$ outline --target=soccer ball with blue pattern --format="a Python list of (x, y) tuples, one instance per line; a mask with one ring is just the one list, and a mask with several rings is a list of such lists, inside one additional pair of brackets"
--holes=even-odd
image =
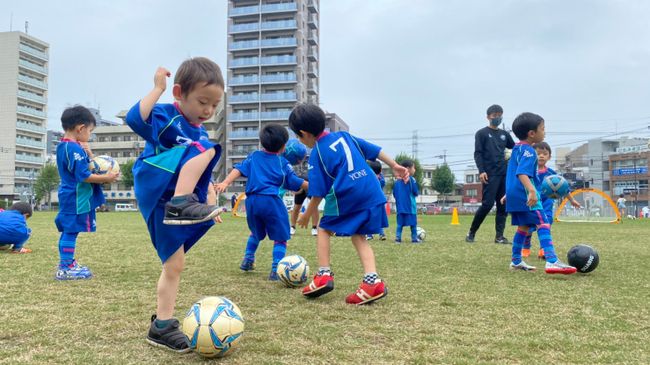
[(418, 240), (423, 241), (425, 240), (426, 236), (426, 231), (422, 228), (418, 226), (416, 232), (417, 232), (417, 236)]
[(113, 173), (119, 173), (120, 169), (119, 164), (110, 156), (104, 155), (100, 155), (102, 156), (97, 156), (92, 159), (89, 164), (89, 170), (94, 174), (98, 174), (102, 175), (110, 172)]
[(540, 193), (545, 196), (552, 199), (558, 199), (562, 198), (568, 194), (570, 189), (569, 184), (566, 179), (559, 175), (551, 175), (544, 178), (541, 185)]
[(276, 271), (282, 283), (283, 283), (288, 287), (296, 287), (305, 283), (309, 275), (309, 266), (306, 260), (302, 257), (298, 255), (291, 255), (283, 258), (279, 263)]
[(204, 357), (219, 357), (224, 356), (231, 352), (237, 345), (241, 339), (244, 329), (244, 320), (240, 310), (237, 306), (227, 298), (215, 296), (216, 297), (206, 297), (193, 304), (184, 319), (182, 329), (184, 334), (188, 337), (190, 344), (190, 348), (199, 354)]
[(295, 165), (299, 164), (305, 157), (307, 152), (306, 146), (301, 143), (296, 139), (292, 138), (286, 143), (285, 150), (282, 155), (288, 160), (290, 164)]

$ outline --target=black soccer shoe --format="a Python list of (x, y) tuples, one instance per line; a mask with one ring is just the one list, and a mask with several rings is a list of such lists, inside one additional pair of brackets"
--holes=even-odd
[(179, 321), (174, 318), (171, 319), (167, 326), (161, 329), (158, 328), (155, 323), (156, 315), (152, 315), (150, 328), (146, 339), (148, 343), (154, 346), (159, 347), (178, 353), (185, 353), (190, 352), (189, 341), (185, 334), (179, 329)]
[(502, 236), (500, 237), (496, 237), (494, 242), (498, 244), (510, 244), (510, 243), (507, 238), (506, 238)]
[(467, 236), (465, 237), (465, 241), (468, 243), (474, 243), (475, 241), (475, 234), (471, 232), (468, 232)]
[[(191, 194), (173, 198), (165, 204), (165, 215), (163, 223), (169, 225), (188, 225), (202, 223), (213, 219), (221, 213), (221, 209), (216, 206), (200, 203), (196, 194)], [(174, 203), (174, 198), (179, 200), (183, 197), (183, 201)]]

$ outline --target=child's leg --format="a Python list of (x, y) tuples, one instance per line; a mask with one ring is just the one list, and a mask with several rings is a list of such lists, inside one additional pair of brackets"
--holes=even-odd
[(316, 209), (312, 214), (311, 220), (312, 222), (312, 228), (315, 229), (318, 227), (319, 221), (319, 211)]
[(290, 224), (291, 222), (291, 227), (295, 228), (297, 220), (299, 216), (301, 208), (302, 208), (302, 204), (294, 204), (294, 206), (291, 213), (291, 217)]
[(173, 316), (179, 285), (181, 272), (183, 271), (185, 258), (184, 248), (181, 246), (163, 265), (162, 271), (157, 286), (157, 308), (156, 312), (158, 321), (164, 322), (158, 327), (162, 328), (165, 324), (164, 321), (171, 319)]
[(349, 294), (346, 298), (346, 303), (358, 305), (367, 304), (386, 296), (387, 292), (385, 285), (378, 277), (376, 270), (376, 265), (374, 253), (371, 247), (367, 241), (364, 235), (352, 235), (352, 242), (358, 254), (365, 272), (362, 284), (354, 293)]
[(180, 171), (175, 189), (174, 196), (179, 196), (192, 194), (198, 181), (205, 171), (207, 167), (215, 156), (215, 151), (213, 147), (192, 158), (184, 164)]
[(59, 249), (60, 259), (59, 268), (67, 268), (73, 265), (74, 260), (74, 256), (76, 245), (76, 241), (78, 234), (78, 232), (72, 233), (62, 232), (59, 242)]
[(376, 279), (376, 265), (374, 253), (370, 245), (366, 239), (364, 235), (353, 235), (351, 238), (354, 246), (358, 254), (364, 270), (365, 274), (371, 273), (375, 274)]
[(396, 241), (401, 241), (401, 238), (403, 227), (401, 224), (397, 223), (396, 230)]
[(287, 248), (287, 242), (285, 241), (275, 241), (274, 244), (272, 254), (273, 258), (272, 263), (272, 272), (275, 272), (277, 268), (278, 264), (280, 260), (285, 257)]
[(12, 253), (31, 253), (32, 251), (31, 249), (27, 248), (24, 247), (29, 238), (28, 236), (26, 239), (19, 243), (13, 245)]
[(252, 261), (255, 261), (255, 254), (257, 249), (259, 245), (259, 240), (256, 239), (253, 235), (254, 234), (250, 234), (250, 235), (247, 242), (244, 259)]
[(412, 225), (410, 226), (411, 234), (411, 240), (412, 242), (416, 242), (418, 241), (417, 232), (417, 225)]
[(317, 239), (317, 252), (319, 268), (319, 272), (324, 271), (328, 272), (331, 271), (330, 266), (330, 233), (323, 229), (319, 229)]
[(537, 231), (541, 249), (544, 251), (544, 256), (546, 261), (551, 263), (555, 263), (558, 259), (555, 253), (549, 224), (542, 224), (537, 226)]
[(522, 263), (522, 251), (525, 239), (528, 234), (529, 227), (525, 226), (518, 226), (517, 232), (515, 234), (513, 239), (512, 250), (512, 263), (516, 265)]

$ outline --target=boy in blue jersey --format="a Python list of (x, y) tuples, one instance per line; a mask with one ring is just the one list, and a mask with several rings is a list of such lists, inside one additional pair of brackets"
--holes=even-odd
[[(385, 178), (382, 172), (382, 167), (380, 162), (375, 160), (367, 160), (368, 165), (376, 175), (378, 179), (383, 193), (383, 189), (386, 184)], [(383, 226), (380, 230), (379, 236), (380, 240), (385, 241), (386, 237)], [(366, 236), (367, 240), (371, 240), (374, 239), (373, 235), (371, 234)]]
[(60, 178), (60, 183), (58, 191), (59, 207), (59, 212), (55, 219), (55, 223), (59, 232), (61, 232), (59, 243), (60, 262), (55, 277), (59, 280), (69, 280), (88, 279), (92, 277), (92, 273), (87, 267), (78, 264), (74, 256), (78, 234), (82, 232), (95, 232), (96, 228), (95, 209), (105, 202), (100, 184), (115, 182), (119, 174), (109, 173), (101, 175), (90, 173), (89, 164), (93, 156), (87, 144), (96, 123), (93, 115), (88, 109), (82, 106), (76, 106), (64, 110), (61, 119), (64, 135), (57, 147), (57, 167)]
[(276, 271), (279, 261), (285, 256), (287, 243), (291, 236), (289, 222), (285, 205), (280, 195), (282, 189), (296, 191), (308, 188), (308, 183), (294, 174), (293, 170), (289, 162), (281, 155), (288, 139), (288, 131), (283, 127), (276, 124), (269, 124), (262, 129), (259, 135), (263, 150), (253, 152), (243, 161), (235, 165), (233, 169), (223, 182), (216, 185), (217, 192), (223, 192), (233, 181), (241, 176), (247, 177), (246, 188), (246, 219), (251, 233), (248, 239), (245, 254), (239, 269), (246, 271), (253, 270), (255, 261), (255, 253), (261, 240), (267, 236), (274, 241), (272, 265), (268, 280), (275, 281), (279, 280)]
[(393, 193), (396, 202), (397, 220), (396, 236), (395, 243), (400, 244), (401, 240), (402, 230), (404, 226), (409, 226), (411, 231), (411, 242), (416, 244), (421, 242), (417, 236), (417, 208), (415, 199), (419, 194), (418, 184), (413, 176), (415, 173), (415, 165), (413, 161), (408, 159), (401, 162), (400, 164), (409, 170), (411, 176), (407, 182), (398, 180), (394, 182)]
[(329, 133), (325, 128), (326, 119), (323, 111), (317, 106), (309, 104), (302, 104), (295, 107), (289, 117), (289, 125), (301, 142), (312, 149), (309, 161), (309, 194), (312, 198), (306, 211), (298, 221), (299, 226), (306, 227), (308, 218), (325, 197), (325, 205), (317, 237), (317, 248), (319, 269), (313, 280), (302, 292), (307, 297), (318, 297), (334, 289), (333, 275), (330, 266), (330, 236), (334, 234), (341, 236), (350, 236), (361, 261), (365, 274), (362, 282), (357, 291), (346, 297), (346, 303), (359, 305), (369, 303), (384, 297), (388, 292), (382, 280), (378, 277), (373, 250), (366, 239), (366, 235), (380, 233), (380, 229), (389, 225), (384, 207), (386, 200), (376, 176), (365, 161), (379, 159), (391, 167), (397, 178), (408, 179), (408, 170), (398, 164), (377, 146), (355, 137), (343, 131)]
[(532, 227), (536, 228), (541, 246), (544, 250), (546, 262), (545, 272), (551, 274), (572, 274), (576, 272), (576, 268), (562, 263), (557, 257), (554, 250), (548, 219), (544, 213), (539, 194), (533, 182), (537, 175), (537, 154), (531, 144), (542, 142), (545, 136), (544, 121), (541, 116), (531, 113), (523, 113), (514, 120), (512, 128), (514, 133), (520, 141), (513, 149), (508, 166), (506, 181), (506, 211), (511, 214), (512, 224), (518, 227), (513, 240), (510, 270), (534, 271), (536, 268), (525, 263), (522, 259), (522, 249), (527, 236)]
[[(535, 143), (534, 147), (538, 157), (538, 164), (537, 175), (535, 179), (535, 185), (538, 191), (540, 191), (542, 183), (547, 176), (558, 174), (554, 170), (546, 166), (551, 157), (551, 148), (549, 144), (545, 142)], [(552, 225), (554, 217), (553, 210), (555, 200), (542, 194), (541, 199), (542, 207), (550, 225)], [(522, 257), (529, 257), (530, 253), (532, 234), (535, 230), (535, 227), (531, 227), (525, 240), (522, 252)], [(568, 195), (569, 202), (576, 208), (580, 208), (581, 206), (572, 196)], [(544, 250), (540, 247), (537, 258), (544, 259)]]
[(5, 250), (11, 248), (11, 253), (20, 254), (31, 253), (32, 250), (24, 246), (30, 237), (31, 233), (31, 229), (27, 225), (26, 220), (32, 216), (33, 212), (31, 205), (25, 202), (19, 202), (14, 204), (7, 210), (0, 209), (0, 250)]
[(151, 240), (162, 263), (162, 270), (157, 287), (157, 303), (156, 314), (152, 316), (147, 339), (148, 343), (180, 353), (190, 352), (188, 340), (179, 328), (179, 322), (173, 315), (180, 279), (184, 266), (186, 253), (214, 224), (213, 219), (219, 221), (219, 210), (208, 199), (211, 173), (220, 156), (221, 146), (208, 140), (208, 134), (202, 123), (212, 117), (224, 94), (224, 81), (219, 66), (209, 59), (200, 57), (185, 60), (176, 71), (172, 92), (176, 102), (172, 104), (156, 104), (166, 88), (169, 71), (161, 67), (155, 73), (153, 90), (131, 108), (126, 117), (127, 124), (138, 134), (146, 140), (146, 146), (133, 168), (135, 194), (142, 214), (147, 224)]

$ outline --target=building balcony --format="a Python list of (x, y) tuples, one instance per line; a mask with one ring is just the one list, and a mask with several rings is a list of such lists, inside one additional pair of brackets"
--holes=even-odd
[(235, 94), (229, 97), (228, 98), (228, 103), (231, 104), (252, 103), (258, 103), (260, 99), (260, 98), (259, 94), (255, 93), (252, 93), (248, 94)]
[(308, 60), (314, 62), (316, 62), (318, 59), (318, 55), (317, 51), (315, 47), (309, 47), (307, 54)]
[(314, 64), (310, 63), (310, 64), (308, 67), (308, 72), (307, 72), (309, 77), (318, 77), (318, 68), (316, 64)]
[(315, 14), (310, 14), (308, 17), (308, 21), (307, 23), (309, 28), (312, 29), (317, 29), (318, 27), (318, 22), (317, 15)]
[(30, 70), (35, 71), (44, 75), (47, 75), (47, 68), (25, 60), (21, 59), (19, 61), (19, 66), (23, 67)]
[(44, 90), (47, 90), (47, 83), (43, 81), (37, 79), (22, 75), (18, 75), (18, 80), (27, 84), (38, 87)]
[(248, 15), (259, 14), (260, 10), (259, 6), (255, 5), (256, 6), (234, 7), (230, 9), (229, 8), (228, 16), (231, 17), (247, 16)]
[(297, 39), (292, 37), (289, 37), (285, 38), (264, 39), (260, 42), (262, 48), (271, 48), (292, 47), (296, 47), (297, 45)]
[(267, 93), (261, 94), (260, 100), (264, 102), (297, 102), (297, 96), (295, 92), (291, 91), (289, 92), (279, 92)]
[(259, 48), (260, 42), (259, 40), (247, 40), (245, 41), (241, 41), (231, 42), (228, 47), (228, 50), (231, 51), (241, 50), (254, 49)]
[(255, 121), (259, 121), (262, 120), (266, 121), (271, 120), (287, 120), (291, 112), (289, 111), (268, 111), (266, 112), (239, 112), (231, 113), (228, 119), (229, 122)]
[(228, 151), (228, 157), (231, 158), (239, 158), (246, 157), (251, 153), (258, 150), (257, 148), (235, 148), (233, 149)]
[[(134, 140), (130, 141), (100, 141), (94, 140), (89, 143), (91, 150), (114, 151), (137, 151), (138, 153), (144, 150), (146, 142), (144, 141), (138, 141)], [(96, 152), (93, 154), (98, 155), (98, 153)]]
[(15, 161), (26, 163), (41, 165), (43, 165), (44, 161), (42, 157), (32, 156), (28, 155), (16, 154), (15, 157)]
[(313, 95), (318, 93), (318, 84), (316, 80), (317, 79), (311, 79), (308, 81), (308, 85), (307, 89), (308, 93)]
[(17, 129), (31, 132), (41, 133), (39, 134), (43, 134), (47, 133), (46, 128), (30, 123), (23, 122), (21, 121), (17, 121), (16, 123), (16, 127)]
[(24, 99), (37, 102), (43, 104), (47, 104), (47, 99), (44, 97), (37, 94), (21, 90), (18, 90), (17, 93), (18, 96)]
[[(240, 76), (235, 76), (230, 79), (229, 82), (229, 86), (246, 85), (257, 84), (261, 81), (258, 75), (238, 75)], [(230, 101), (230, 98), (228, 98), (228, 101)]]
[(22, 146), (32, 148), (42, 149), (45, 148), (45, 142), (41, 141), (32, 140), (27, 138), (17, 137), (16, 140), (16, 144)]
[(231, 139), (255, 139), (259, 138), (259, 130), (255, 129), (251, 129), (253, 130), (234, 130), (228, 134), (228, 138)]
[(296, 56), (290, 55), (285, 55), (283, 56), (272, 56), (262, 57), (261, 60), (260, 64), (265, 66), (268, 65), (277, 65), (296, 64)]
[(39, 171), (24, 171), (19, 170), (15, 171), (15, 177), (18, 178), (30, 179), (31, 180), (37, 178), (39, 175)]
[(32, 108), (21, 106), (17, 106), (17, 112), (23, 114), (40, 117), (41, 118), (46, 118), (46, 112), (42, 111)]
[(46, 61), (49, 59), (49, 56), (44, 52), (36, 49), (30, 46), (21, 43), (19, 47), (20, 51), (23, 51), (31, 55)]
[(313, 46), (318, 44), (318, 35), (316, 31), (314, 30), (309, 30), (307, 39), (309, 44)]
[(291, 112), (292, 111), (266, 111), (268, 112), (264, 112), (260, 113), (260, 119), (263, 120), (280, 120), (287, 121)]
[(295, 83), (297, 80), (295, 73), (280, 73), (276, 74), (272, 74), (262, 75), (261, 79), (261, 83), (264, 84), (288, 83)]
[(272, 30), (293, 29), (297, 29), (297, 24), (296, 20), (282, 20), (278, 21), (273, 21), (263, 22), (261, 26), (261, 30)]
[(269, 4), (265, 4), (261, 6), (261, 12), (264, 13), (273, 13), (290, 12), (294, 12), (298, 10), (297, 5), (295, 2), (293, 3), (285, 3)]
[(249, 67), (258, 66), (259, 64), (259, 58), (257, 57), (242, 57), (238, 58), (235, 58), (230, 62), (229, 67), (232, 68)]
[(310, 13), (318, 13), (319, 11), (317, 0), (308, 0), (307, 6)]
[(237, 33), (258, 32), (260, 29), (259, 23), (243, 23), (241, 24), (234, 24), (230, 26), (229, 33), (233, 34)]

